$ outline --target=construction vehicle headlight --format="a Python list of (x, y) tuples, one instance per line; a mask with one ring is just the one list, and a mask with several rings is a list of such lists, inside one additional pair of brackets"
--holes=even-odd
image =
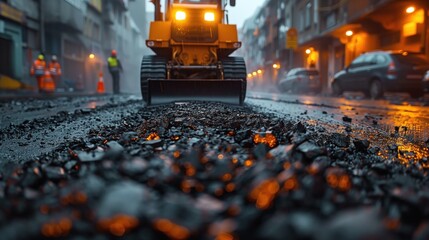
[(215, 21), (215, 14), (212, 12), (205, 12), (204, 16), (204, 20), (206, 21), (210, 21), (211, 22)]
[(177, 11), (175, 15), (175, 19), (179, 21), (182, 21), (186, 19), (186, 13), (183, 11)]

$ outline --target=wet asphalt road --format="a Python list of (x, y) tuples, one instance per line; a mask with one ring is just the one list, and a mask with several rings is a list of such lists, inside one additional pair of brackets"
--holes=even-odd
[[(245, 105), (259, 107), (261, 112), (271, 112), (295, 121), (304, 121), (308, 124), (322, 126), (329, 132), (341, 132), (350, 124), (355, 130), (354, 135), (374, 141), (381, 140), (377, 137), (382, 133), (388, 140), (390, 136), (396, 136), (387, 141), (383, 140), (379, 145), (397, 144), (406, 149), (418, 150), (416, 144), (420, 145), (429, 139), (429, 98), (415, 100), (402, 95), (387, 96), (387, 100), (370, 100), (351, 95), (344, 98), (257, 92), (249, 92)], [(112, 124), (124, 117), (134, 114), (143, 107), (139, 96), (95, 96), (93, 97), (60, 97), (54, 100), (47, 99), (20, 100), (0, 103), (0, 112), (5, 113), (0, 116), (0, 131), (3, 135), (0, 147), (0, 158), (3, 164), (8, 161), (16, 161), (20, 159), (28, 159), (50, 151), (60, 143), (84, 136), (90, 128)], [(353, 121), (349, 124), (343, 121), (344, 116), (350, 117)], [(12, 129), (18, 127), (19, 131)]]
[(144, 235), (149, 239), (286, 239), (366, 239), (370, 236), (376, 239), (425, 239), (429, 236), (428, 139), (428, 107), (425, 99), (419, 102), (399, 101), (376, 101), (255, 93), (249, 93), (245, 106), (241, 107), (218, 104), (184, 103), (146, 108), (137, 96), (116, 96), (65, 98), (53, 100), (18, 101), (2, 103), (0, 109), (3, 113), (0, 126), (0, 202), (3, 207), (0, 213), (0, 234), (7, 239), (18, 239), (63, 237), (86, 239), (102, 234), (99, 239), (124, 236), (135, 237)]

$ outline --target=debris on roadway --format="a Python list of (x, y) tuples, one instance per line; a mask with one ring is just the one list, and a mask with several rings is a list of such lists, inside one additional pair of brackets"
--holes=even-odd
[[(271, 114), (255, 112), (251, 107), (238, 107), (215, 103), (188, 103), (142, 108), (137, 115), (125, 117), (116, 124), (90, 129), (87, 136), (58, 145), (56, 150), (20, 164), (6, 164), (0, 174), (0, 235), (2, 239), (38, 239), (42, 238), (83, 239), (93, 238), (99, 235), (109, 238), (124, 237), (133, 239), (339, 239), (429, 239), (429, 185), (427, 148), (420, 155), (394, 146), (378, 146), (366, 139), (357, 139), (350, 135), (350, 131), (331, 133), (316, 131), (304, 122), (294, 122)], [(343, 121), (349, 125), (352, 119), (344, 115)]]

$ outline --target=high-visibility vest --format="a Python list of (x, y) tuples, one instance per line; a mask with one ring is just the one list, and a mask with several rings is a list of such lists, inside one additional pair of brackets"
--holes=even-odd
[(43, 76), (45, 73), (46, 66), (46, 62), (42, 60), (36, 59), (33, 63), (33, 64), (31, 68), (31, 74), (36, 76), (37, 77)]
[(115, 57), (109, 57), (108, 60), (108, 64), (110, 71), (119, 71), (119, 62), (117, 58)]
[(61, 69), (61, 67), (59, 63), (57, 62), (50, 62), (49, 65), (49, 70), (52, 76), (60, 76), (62, 74)]

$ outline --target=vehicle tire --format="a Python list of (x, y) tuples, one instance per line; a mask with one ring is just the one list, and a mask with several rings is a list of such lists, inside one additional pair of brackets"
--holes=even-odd
[(242, 105), (243, 104), (246, 97), (247, 85), (247, 72), (245, 63), (244, 58), (240, 57), (227, 57), (221, 60), (221, 61), (223, 65), (224, 73), (224, 79), (241, 79), (243, 80), (242, 87), (242, 93), (240, 97), (240, 105)]
[(141, 67), (141, 92), (143, 100), (148, 104), (150, 104), (149, 100), (149, 95), (150, 95), (149, 91), (148, 84), (149, 79), (166, 79), (166, 62), (167, 62), (165, 58), (153, 55), (146, 55), (148, 56), (143, 56)]
[(340, 85), (337, 81), (338, 80), (334, 80), (334, 81), (331, 86), (332, 87), (333, 95), (336, 96), (341, 96), (343, 94), (343, 90)]
[(382, 85), (380, 80), (376, 79), (375, 79), (371, 81), (369, 89), (369, 95), (371, 98), (372, 99), (379, 99), (383, 97), (384, 93)]
[(415, 90), (417, 91), (409, 92), (409, 95), (413, 98), (417, 99), (422, 97), (424, 96), (424, 92), (421, 90)]

